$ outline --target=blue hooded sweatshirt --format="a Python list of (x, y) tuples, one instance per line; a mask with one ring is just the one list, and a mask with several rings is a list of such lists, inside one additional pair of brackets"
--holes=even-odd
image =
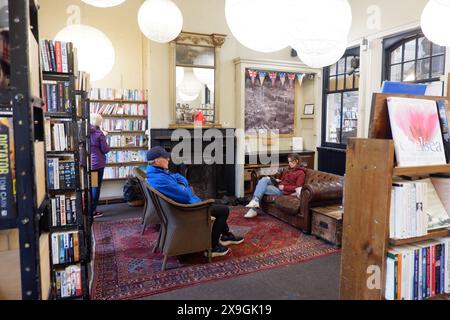
[(181, 204), (196, 204), (201, 202), (202, 200), (193, 193), (186, 178), (179, 174), (174, 174), (160, 168), (149, 165), (147, 167), (147, 180), (148, 184), (166, 196), (177, 202)]

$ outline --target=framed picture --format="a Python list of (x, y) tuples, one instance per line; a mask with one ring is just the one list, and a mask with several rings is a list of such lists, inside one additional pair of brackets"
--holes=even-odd
[(304, 108), (304, 115), (314, 115), (314, 104), (306, 104)]

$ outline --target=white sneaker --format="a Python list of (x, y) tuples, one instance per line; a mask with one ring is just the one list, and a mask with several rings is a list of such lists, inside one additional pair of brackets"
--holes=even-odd
[(260, 206), (259, 202), (253, 199), (246, 207), (247, 208), (260, 208)]
[(245, 214), (244, 218), (249, 219), (255, 218), (258, 214), (256, 210), (252, 209), (251, 209)]

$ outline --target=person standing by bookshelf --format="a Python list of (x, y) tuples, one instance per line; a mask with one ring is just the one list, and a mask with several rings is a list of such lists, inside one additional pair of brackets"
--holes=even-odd
[(103, 122), (103, 117), (98, 114), (91, 114), (90, 120), (91, 124), (90, 128), (91, 132), (91, 162), (92, 166), (91, 169), (94, 174), (96, 173), (98, 177), (98, 182), (97, 187), (92, 188), (92, 214), (93, 218), (100, 217), (104, 214), (100, 212), (97, 209), (103, 178), (104, 170), (106, 166), (106, 154), (110, 153), (110, 148), (106, 140), (106, 132), (102, 131), (101, 129)]

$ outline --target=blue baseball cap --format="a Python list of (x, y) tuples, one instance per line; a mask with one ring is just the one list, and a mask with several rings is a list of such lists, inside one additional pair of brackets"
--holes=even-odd
[(161, 157), (166, 158), (171, 158), (171, 154), (168, 152), (163, 148), (159, 146), (158, 146), (151, 148), (147, 153), (147, 161), (152, 161), (156, 159)]

